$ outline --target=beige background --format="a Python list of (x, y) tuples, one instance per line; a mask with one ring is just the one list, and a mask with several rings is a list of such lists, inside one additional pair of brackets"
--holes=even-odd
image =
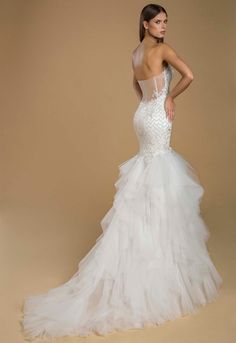
[[(65, 282), (77, 269), (78, 262), (91, 249), (101, 232), (100, 221), (111, 206), (115, 190), (114, 183), (118, 176), (118, 165), (138, 152), (138, 144), (132, 125), (132, 118), (139, 101), (132, 87), (131, 51), (138, 45), (138, 22), (141, 9), (149, 2), (134, 0), (125, 1), (103, 0), (98, 1), (54, 0), (0, 1), (1, 25), (1, 123), (0, 128), (1, 224), (1, 290), (0, 334), (2, 342), (24, 342), (19, 322), (24, 296), (43, 292)], [(234, 0), (223, 3), (211, 0), (187, 1), (162, 1), (169, 15), (169, 23), (165, 41), (171, 45), (193, 70), (195, 79), (188, 89), (176, 98), (176, 112), (172, 134), (172, 147), (191, 163), (198, 173), (205, 190), (201, 205), (202, 213), (211, 233), (208, 246), (212, 258), (224, 281), (218, 300), (202, 308), (198, 314), (180, 319), (162, 326), (110, 335), (103, 339), (107, 342), (155, 342), (170, 343), (236, 342), (236, 279), (235, 272), (236, 250), (235, 211), (235, 75), (235, 4)], [(61, 338), (57, 342), (82, 342), (82, 337)], [(87, 342), (98, 342), (102, 337), (90, 336)], [(176, 70), (172, 88), (181, 75)]]

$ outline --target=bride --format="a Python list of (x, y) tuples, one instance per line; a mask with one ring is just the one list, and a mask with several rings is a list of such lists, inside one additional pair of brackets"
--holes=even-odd
[[(68, 335), (86, 336), (93, 333), (104, 335), (109, 332), (134, 328), (143, 328), (148, 325), (157, 325), (196, 312), (200, 306), (212, 301), (217, 297), (222, 280), (210, 257), (205, 243), (209, 237), (209, 231), (201, 216), (199, 203), (204, 191), (192, 166), (170, 146), (170, 141), (173, 121), (175, 114), (175, 106), (174, 99), (188, 87), (193, 80), (193, 73), (170, 45), (164, 42), (168, 19), (167, 12), (162, 6), (151, 4), (143, 8), (140, 15), (140, 44), (132, 53), (133, 80), (134, 88), (140, 101), (133, 117), (133, 122), (139, 145), (139, 152), (119, 166), (119, 177), (115, 184), (116, 189), (113, 204), (101, 221), (102, 233), (97, 239), (95, 245), (79, 263), (77, 272), (66, 282), (41, 294), (28, 296), (25, 300), (22, 323), (25, 334), (30, 340), (39, 337), (43, 339)], [(174, 88), (169, 90), (174, 68), (183, 76)]]

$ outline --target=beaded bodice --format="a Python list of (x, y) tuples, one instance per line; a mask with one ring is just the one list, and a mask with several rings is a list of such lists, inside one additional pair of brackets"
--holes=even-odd
[(136, 111), (133, 118), (134, 127), (139, 143), (140, 150), (139, 151), (139, 156), (145, 156), (145, 160), (149, 161), (154, 155), (171, 151), (170, 142), (172, 123), (167, 117), (164, 105), (166, 96), (168, 94), (173, 72), (173, 69), (169, 64), (161, 74), (157, 75), (145, 80), (138, 80), (142, 93), (142, 98)]

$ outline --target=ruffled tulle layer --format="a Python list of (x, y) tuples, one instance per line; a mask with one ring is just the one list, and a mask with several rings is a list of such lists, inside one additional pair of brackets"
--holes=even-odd
[(86, 256), (79, 262), (77, 271), (68, 282), (43, 294), (31, 296), (25, 299), (22, 323), (26, 336), (30, 339), (37, 337), (42, 339), (68, 335), (86, 336), (93, 332), (102, 335), (115, 331), (144, 327), (150, 325), (159, 325), (167, 321), (195, 312), (199, 307), (216, 298), (222, 279), (211, 260), (206, 247), (209, 231), (200, 214), (199, 203), (204, 191), (193, 168), (182, 156), (170, 148), (166, 152), (157, 154), (147, 161), (144, 156), (137, 154), (119, 166), (120, 175), (115, 184), (116, 190), (113, 205), (101, 220), (102, 234), (97, 238), (96, 243)]

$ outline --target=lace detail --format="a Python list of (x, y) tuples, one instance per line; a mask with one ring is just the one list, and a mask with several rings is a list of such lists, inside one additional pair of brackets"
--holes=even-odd
[(172, 70), (169, 65), (164, 70), (162, 74), (153, 77), (146, 80), (140, 80), (141, 84), (140, 84), (143, 94), (142, 99), (134, 115), (133, 120), (134, 127), (139, 143), (140, 150), (138, 156), (141, 157), (141, 156), (145, 157), (145, 161), (151, 161), (153, 156), (171, 151), (170, 142), (172, 127), (172, 121), (168, 120), (164, 106), (164, 102), (169, 90), (169, 87), (172, 76)]
[(160, 74), (156, 75), (153, 76), (147, 79), (142, 80), (138, 80), (138, 82), (142, 91), (143, 95), (141, 101), (143, 103), (147, 103), (156, 99), (160, 96), (165, 94), (168, 93), (169, 86), (174, 70), (172, 66), (168, 64)]
[(169, 147), (161, 149), (157, 149), (153, 151), (151, 150), (153, 149), (140, 151), (137, 156), (137, 159), (143, 158), (146, 164), (152, 161), (153, 157), (155, 157), (157, 155), (164, 155), (164, 154), (172, 152), (172, 147), (169, 146)]

